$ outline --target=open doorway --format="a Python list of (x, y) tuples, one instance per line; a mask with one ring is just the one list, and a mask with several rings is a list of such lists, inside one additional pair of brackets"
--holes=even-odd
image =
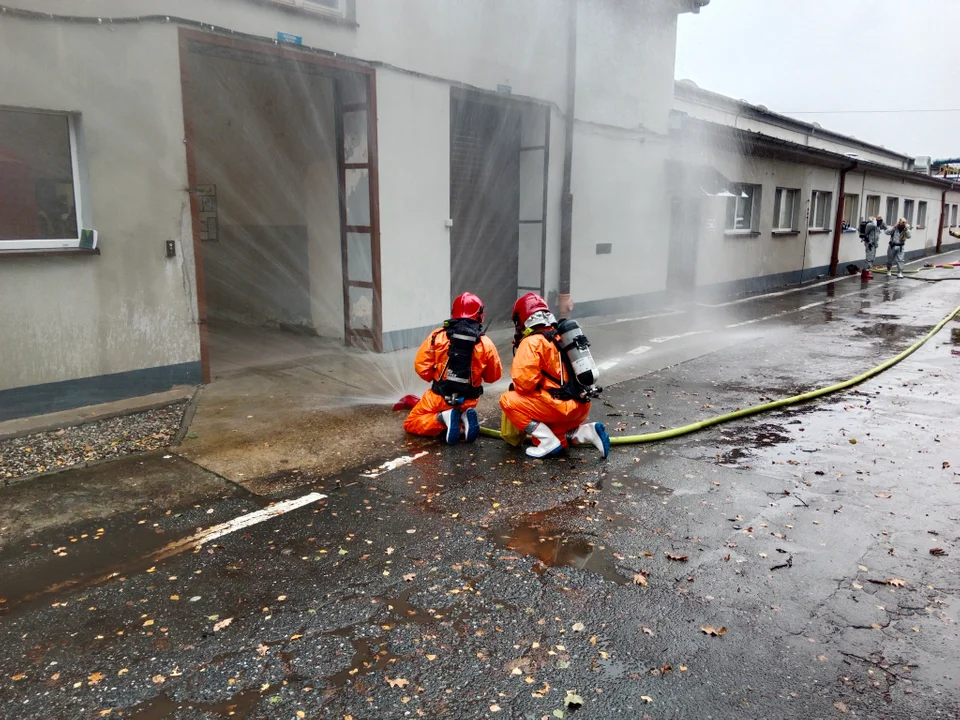
[(501, 95), (454, 89), (451, 96), (451, 216), (454, 224), (451, 233), (451, 298), (465, 291), (475, 292), (485, 303), (487, 325), (507, 325), (516, 298), (529, 291), (543, 293), (546, 228), (547, 169), (549, 164), (549, 108)]
[(332, 344), (360, 345), (380, 350), (380, 281), (375, 152), (372, 124), (372, 72), (365, 68), (353, 69), (310, 54), (184, 30), (181, 37), (184, 113), (196, 267), (204, 381), (229, 371), (303, 357)]

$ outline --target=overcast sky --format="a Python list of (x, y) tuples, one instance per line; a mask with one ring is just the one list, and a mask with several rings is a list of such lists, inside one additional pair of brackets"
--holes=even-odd
[[(908, 111), (960, 108), (960, 60), (955, 50), (960, 24), (960, 0), (713, 0), (697, 15), (680, 15), (677, 50), (676, 78), (693, 80), (702, 88), (766, 107), (909, 155), (960, 156), (960, 112), (901, 112)], [(900, 112), (848, 113), (822, 113), (828, 110), (891, 110)], [(816, 111), (821, 114), (795, 114), (802, 111)]]

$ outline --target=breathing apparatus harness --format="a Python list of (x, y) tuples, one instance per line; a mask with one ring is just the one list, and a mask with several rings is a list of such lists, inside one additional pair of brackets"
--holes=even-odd
[(483, 393), (483, 385), (473, 386), (472, 381), (472, 363), (475, 347), (479, 344), (484, 333), (481, 323), (469, 318), (445, 320), (443, 329), (433, 334), (432, 344), (440, 332), (445, 332), (449, 340), (449, 348), (447, 362), (441, 373), (442, 379), (433, 381), (432, 391), (441, 396), (450, 406), (458, 406), (466, 400), (479, 398)]
[(582, 404), (589, 403), (592, 399), (600, 396), (602, 389), (597, 383), (599, 379), (599, 371), (589, 349), (590, 343), (577, 322), (567, 318), (556, 323), (555, 327), (535, 326), (515, 335), (514, 353), (522, 340), (532, 335), (541, 335), (555, 344), (560, 351), (561, 363), (561, 377), (557, 378), (545, 371), (541, 371), (544, 376), (561, 387), (546, 390), (554, 398), (562, 401), (573, 400)]

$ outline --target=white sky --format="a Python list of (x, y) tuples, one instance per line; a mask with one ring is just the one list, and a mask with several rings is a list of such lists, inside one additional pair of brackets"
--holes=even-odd
[(960, 0), (714, 0), (697, 15), (680, 15), (677, 48), (676, 79), (691, 79), (702, 88), (790, 114), (802, 111), (851, 110), (896, 110), (890, 113), (795, 114), (797, 118), (910, 155), (960, 156), (960, 112), (901, 112), (907, 111), (960, 108), (960, 56), (957, 52), (957, 38), (960, 33)]

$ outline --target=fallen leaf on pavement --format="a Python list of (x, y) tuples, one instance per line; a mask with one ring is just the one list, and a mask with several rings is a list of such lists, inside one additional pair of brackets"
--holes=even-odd
[(635, 573), (632, 579), (634, 584), (644, 587), (648, 586), (648, 582), (646, 577), (641, 573)]
[(432, 661), (436, 659), (437, 655), (433, 654), (427, 654), (426, 657), (429, 661)]
[(285, 595), (279, 595), (277, 598), (278, 601), (285, 601), (287, 598), (287, 596)]
[(100, 716), (101, 717), (105, 717), (111, 715), (113, 711), (112, 707), (107, 709), (101, 710), (99, 714)]
[(584, 704), (584, 700), (580, 695), (568, 690), (563, 702), (564, 706), (570, 709), (578, 709)]
[(15, 681), (19, 681), (24, 679), (26, 677), (25, 674), (21, 673), (16, 673), (18, 674), (13, 675), (11, 679)]
[(412, 581), (416, 576), (415, 572), (413, 573), (403, 574), (402, 579), (407, 582)]
[(654, 632), (648, 627), (642, 627), (641, 629), (642, 633), (652, 636), (654, 635)]
[(117, 672), (118, 676), (122, 676), (128, 673), (130, 669), (126, 668), (123, 668)]
[(929, 553), (934, 556), (946, 556), (949, 554), (939, 547), (929, 549)]
[(490, 711), (495, 713), (501, 711), (501, 707), (496, 704), (494, 704), (489, 707)]
[(392, 679), (386, 676), (387, 683), (393, 688), (400, 687), (398, 688), (403, 688), (409, 685), (409, 680), (402, 678), (396, 678)]
[(681, 672), (685, 672), (688, 670), (687, 666), (683, 665), (682, 665), (678, 667)]
[(214, 632), (219, 631), (227, 627), (232, 623), (233, 619), (232, 617), (219, 621), (213, 626)]
[(727, 629), (723, 626), (719, 628), (715, 628), (712, 626), (703, 626), (699, 629), (707, 635), (719, 637), (723, 635), (727, 632)]
[(859, 570), (863, 571), (864, 572), (868, 572), (868, 568), (866, 566), (862, 565), (858, 565)]
[(883, 492), (877, 492), (879, 493), (875, 493), (875, 497), (883, 499), (888, 499), (892, 497), (893, 496), (889, 493)]
[(306, 717), (305, 711), (299, 710), (295, 712), (297, 717), (298, 718), (302, 719)]
[(152, 682), (155, 684), (160, 684), (164, 683), (166, 679), (163, 675), (159, 674), (156, 675), (152, 677)]
[(845, 704), (842, 702), (838, 701), (834, 703), (834, 707), (839, 711), (842, 713), (846, 713), (847, 712), (847, 708)]
[(899, 587), (905, 587), (905, 581), (901, 579), (895, 578), (891, 578), (886, 581), (887, 584), (892, 586)]
[(104, 677), (103, 673), (98, 672), (94, 672), (88, 676), (88, 685), (97, 685)]
[(151, 619), (147, 620), (143, 623), (143, 627), (148, 627), (154, 625), (155, 621)]
[(648, 704), (653, 702), (653, 698), (649, 696), (645, 695), (644, 695), (640, 697), (644, 702)]
[(257, 651), (260, 657), (265, 656), (269, 649), (266, 644), (260, 643), (257, 648)]
[(571, 629), (575, 632), (581, 632), (585, 629), (585, 625), (581, 622), (578, 622), (573, 624)]
[(942, 465), (942, 469), (946, 469), (950, 467), (950, 463), (947, 461), (943, 461)]
[(688, 555), (678, 555), (672, 554), (668, 552), (664, 552), (665, 556), (670, 560), (675, 561), (684, 562), (688, 561)]

